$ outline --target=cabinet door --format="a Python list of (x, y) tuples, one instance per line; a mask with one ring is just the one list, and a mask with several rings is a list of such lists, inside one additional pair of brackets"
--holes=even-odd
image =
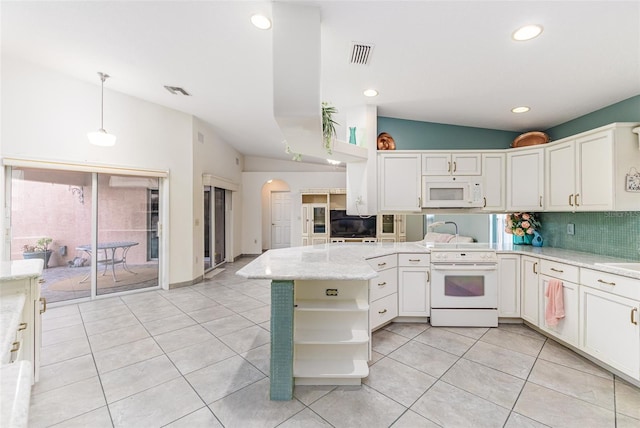
[(613, 209), (613, 179), (614, 175), (613, 164), (613, 138), (610, 130), (578, 139), (576, 143), (577, 168), (576, 175), (576, 191), (575, 200), (576, 210), (583, 211), (608, 210)]
[(545, 148), (545, 167), (546, 175), (545, 194), (546, 198), (545, 205), (545, 209), (557, 211), (574, 211), (576, 206), (575, 195), (575, 141), (568, 141), (568, 142)]
[(520, 256), (516, 255), (501, 255), (498, 255), (498, 279), (499, 283), (498, 290), (498, 317), (510, 317), (521, 318), (521, 313), (520, 306), (521, 302), (520, 283)]
[(451, 157), (450, 153), (426, 153), (422, 155), (422, 175), (450, 175), (452, 172), (452, 164)]
[(478, 176), (481, 175), (482, 171), (481, 153), (454, 153), (451, 155), (452, 165), (452, 175)]
[(380, 211), (396, 211), (417, 212), (421, 212), (421, 175), (420, 154), (381, 154), (379, 157), (379, 168), (378, 181)]
[(507, 153), (507, 211), (540, 211), (543, 207), (544, 171), (543, 167), (544, 155), (543, 149), (521, 149)]
[(311, 222), (310, 233), (314, 235), (321, 235), (325, 236), (328, 235), (328, 213), (327, 204), (312, 204), (310, 208)]
[(380, 214), (377, 219), (378, 231), (378, 238), (395, 238), (396, 232), (396, 216), (392, 214)]
[(398, 241), (401, 242), (406, 242), (406, 215), (396, 215), (397, 235)]
[(504, 211), (506, 206), (505, 201), (505, 161), (506, 155), (503, 153), (482, 154), (482, 160), (484, 203), (483, 209), (487, 211)]
[(398, 270), (398, 291), (399, 307), (398, 314), (401, 316), (430, 316), (430, 306), (429, 277), (428, 268), (422, 268), (400, 267)]
[(310, 208), (311, 204), (302, 204), (301, 213), (301, 224), (302, 232), (301, 232), (303, 239), (303, 245), (309, 245), (304, 243), (304, 239), (309, 237), (310, 233)]
[(522, 318), (538, 326), (539, 290), (538, 283), (539, 259), (527, 256), (521, 256), (521, 279), (522, 293), (521, 314)]
[(584, 351), (635, 379), (640, 379), (640, 334), (639, 319), (640, 303), (636, 301), (581, 285), (580, 290), (580, 304), (581, 308), (580, 321), (580, 346)]
[(563, 281), (563, 303), (565, 314), (564, 318), (560, 319), (556, 326), (547, 326), (545, 316), (548, 300), (546, 294), (549, 282), (552, 278), (545, 275), (540, 275), (540, 304), (539, 325), (541, 329), (562, 340), (574, 346), (578, 346), (578, 335), (580, 322), (578, 313), (579, 309), (579, 288), (577, 284), (567, 281)]

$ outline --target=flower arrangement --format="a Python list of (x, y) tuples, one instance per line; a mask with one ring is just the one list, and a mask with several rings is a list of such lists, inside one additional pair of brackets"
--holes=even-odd
[(534, 213), (513, 213), (506, 215), (506, 223), (505, 232), (511, 234), (522, 237), (526, 234), (529, 235), (533, 235), (535, 230), (541, 228), (541, 223), (536, 218)]

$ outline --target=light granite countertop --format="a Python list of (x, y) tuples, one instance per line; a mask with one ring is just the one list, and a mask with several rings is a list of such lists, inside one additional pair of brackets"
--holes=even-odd
[[(377, 276), (377, 272), (367, 263), (366, 259), (397, 253), (431, 253), (432, 244), (419, 241), (402, 243), (336, 243), (268, 250), (236, 273), (241, 276), (252, 279), (293, 280), (325, 279), (330, 280), (367, 280)], [(603, 265), (600, 263), (638, 262), (634, 260), (617, 258), (588, 253), (549, 247), (538, 247), (507, 244), (490, 246), (500, 254), (507, 253), (523, 254), (582, 267), (625, 276), (640, 280), (640, 272)]]
[(0, 427), (20, 428), (28, 426), (31, 386), (32, 367), (29, 361), (24, 360), (13, 363), (0, 366)]
[(0, 262), (0, 282), (4, 281), (36, 277), (40, 276), (42, 272), (44, 261), (40, 259), (30, 259), (26, 260), (20, 260)]

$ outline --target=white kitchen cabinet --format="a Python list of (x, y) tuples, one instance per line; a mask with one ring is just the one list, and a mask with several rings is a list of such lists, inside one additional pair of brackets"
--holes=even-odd
[(303, 246), (307, 245), (322, 244), (329, 242), (329, 212), (327, 203), (303, 203), (301, 210), (302, 244)]
[(482, 153), (482, 160), (483, 194), (484, 200), (483, 211), (488, 211), (493, 212), (500, 211), (504, 211), (506, 206), (506, 193), (505, 189), (506, 171), (505, 163), (506, 153)]
[(545, 209), (552, 211), (581, 211), (634, 210), (640, 205), (640, 194), (625, 191), (625, 174), (640, 163), (640, 153), (635, 146), (629, 124), (613, 124), (561, 140), (545, 147)]
[(637, 380), (640, 380), (640, 280), (581, 267), (580, 272), (580, 348), (594, 357)]
[(378, 169), (379, 211), (410, 212), (421, 212), (421, 155), (418, 153), (384, 153), (378, 155), (379, 164)]
[(506, 317), (521, 318), (520, 266), (520, 256), (509, 254), (498, 254), (498, 317)]
[(507, 211), (511, 212), (532, 211), (543, 211), (544, 171), (544, 149), (540, 148), (523, 148), (521, 149), (515, 149), (507, 153), (507, 183), (506, 187), (507, 195)]
[(41, 345), (41, 314), (46, 311), (46, 299), (40, 296), (40, 285), (39, 280), (43, 266), (43, 261), (38, 259), (31, 260), (20, 260), (0, 263), (0, 300), (7, 299), (15, 299), (17, 295), (24, 295), (24, 304), (21, 316), (22, 325), (16, 335), (16, 342), (21, 343), (15, 351), (5, 354), (6, 350), (1, 350), (3, 360), (6, 356), (10, 359), (6, 362), (21, 360), (29, 361), (33, 370), (32, 382), (39, 381)]
[(377, 238), (378, 242), (406, 242), (406, 215), (398, 214), (380, 214), (377, 218)]
[[(578, 346), (579, 324), (580, 324), (579, 313), (579, 269), (575, 266), (542, 259), (540, 267), (540, 302), (539, 327), (553, 336), (565, 342), (574, 346)], [(545, 316), (549, 298), (548, 300), (546, 294), (549, 283), (552, 279), (557, 279), (562, 281), (562, 295), (565, 317), (558, 320), (558, 324), (554, 326), (547, 325)]]
[(521, 266), (520, 270), (521, 280), (521, 293), (522, 297), (521, 308), (521, 315), (523, 319), (530, 322), (535, 325), (539, 325), (539, 284), (538, 286), (540, 260), (537, 258), (523, 255), (521, 258)]
[(426, 317), (430, 316), (430, 257), (426, 254), (422, 254), (400, 253), (398, 257), (398, 316), (409, 316)]
[(368, 281), (343, 281), (297, 280), (295, 284), (294, 331), (294, 351), (293, 374), (296, 385), (359, 385), (362, 378), (368, 376), (368, 361), (370, 353), (370, 343)]
[(426, 152), (422, 154), (422, 175), (432, 176), (455, 175), (481, 175), (482, 171), (482, 167), (481, 154), (472, 152)]
[(369, 290), (370, 308), (369, 315), (370, 329), (375, 330), (388, 323), (393, 319), (398, 316), (398, 298), (397, 263), (397, 254), (368, 259), (367, 261), (372, 268), (378, 272), (378, 276), (369, 280)]

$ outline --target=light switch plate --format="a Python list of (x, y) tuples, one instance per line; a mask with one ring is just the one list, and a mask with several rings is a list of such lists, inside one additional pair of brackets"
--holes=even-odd
[(567, 234), (570, 235), (574, 235), (575, 233), (575, 225), (573, 223), (569, 223), (568, 225), (567, 223)]

